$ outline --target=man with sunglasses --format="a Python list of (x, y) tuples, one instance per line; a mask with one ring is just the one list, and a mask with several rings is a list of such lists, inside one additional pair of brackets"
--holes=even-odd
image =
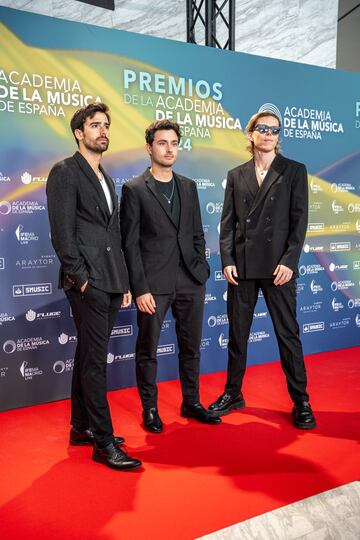
[(280, 120), (274, 113), (264, 111), (252, 116), (246, 128), (252, 160), (228, 172), (221, 224), (220, 245), (223, 271), (228, 283), (228, 310), (229, 326), (228, 367), (225, 391), (208, 409), (216, 416), (223, 416), (236, 409), (244, 409), (245, 403), (241, 390), (247, 359), (247, 345), (255, 307), (260, 289), (263, 293), (274, 326), (279, 348), (282, 367), (286, 377), (288, 391), (294, 404), (292, 415), (295, 427), (302, 429), (313, 429), (316, 424), (306, 389), (307, 379), (296, 314), (296, 279), (297, 267), (307, 228), (308, 198), (307, 172), (303, 164), (288, 159), (279, 154), (279, 136), (281, 129)]

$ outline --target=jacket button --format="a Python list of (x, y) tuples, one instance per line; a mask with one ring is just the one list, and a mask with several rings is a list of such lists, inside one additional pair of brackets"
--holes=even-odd
[(273, 240), (271, 238), (267, 238), (267, 241), (270, 242)]
[(266, 222), (271, 222), (271, 218), (269, 217), (267, 217), (266, 220)]
[(98, 212), (99, 210), (99, 206), (96, 206), (95, 208)]
[(246, 223), (251, 223), (251, 219), (249, 218), (247, 218), (246, 221)]
[(109, 252), (111, 251), (111, 247), (109, 246), (105, 249)]
[(275, 199), (274, 195), (273, 197), (272, 195), (270, 198), (271, 201), (274, 201)]

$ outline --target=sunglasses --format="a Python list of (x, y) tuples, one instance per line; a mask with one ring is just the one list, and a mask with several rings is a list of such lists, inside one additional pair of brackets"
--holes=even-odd
[(280, 126), (269, 126), (265, 124), (257, 124), (259, 125), (255, 126), (254, 131), (258, 131), (260, 134), (264, 134), (270, 132), (274, 135), (279, 135), (281, 128)]

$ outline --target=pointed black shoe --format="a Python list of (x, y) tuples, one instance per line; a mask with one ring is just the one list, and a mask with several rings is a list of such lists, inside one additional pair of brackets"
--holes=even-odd
[[(92, 430), (88, 429), (84, 431), (79, 431), (73, 426), (70, 431), (70, 440), (69, 442), (71, 446), (81, 446), (88, 445), (95, 446), (95, 439)], [(114, 437), (115, 444), (120, 445), (124, 443), (125, 439), (122, 437)]]
[(106, 465), (111, 468), (118, 470), (127, 470), (134, 469), (142, 465), (141, 461), (137, 459), (130, 457), (113, 443), (111, 443), (103, 448), (99, 448), (95, 445), (93, 450), (92, 459), (97, 462), (102, 463)]
[(202, 423), (207, 424), (217, 424), (221, 423), (221, 419), (215, 416), (201, 405), (200, 403), (196, 403), (198, 404), (190, 405), (182, 404), (181, 409), (181, 416), (185, 418), (192, 418)]
[(163, 424), (156, 407), (148, 409), (144, 409), (142, 414), (143, 416), (143, 422), (144, 428), (148, 431), (152, 433), (161, 433), (163, 430)]
[(223, 416), (229, 414), (233, 410), (241, 409), (245, 408), (246, 404), (241, 392), (236, 396), (232, 396), (228, 393), (224, 392), (217, 400), (208, 407), (208, 410), (215, 416)]
[(304, 401), (304, 402), (298, 404), (294, 404), (292, 412), (293, 422), (296, 428), (305, 430), (312, 429), (316, 427), (316, 421), (310, 405), (308, 402)]

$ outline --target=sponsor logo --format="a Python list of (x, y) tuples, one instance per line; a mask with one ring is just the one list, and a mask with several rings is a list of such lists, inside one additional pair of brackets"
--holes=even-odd
[(309, 204), (309, 213), (316, 213), (320, 211), (323, 205), (323, 201), (314, 201)]
[(355, 323), (358, 328), (360, 328), (360, 316), (358, 313), (355, 318)]
[(54, 263), (55, 259), (55, 255), (42, 255), (38, 258), (34, 259), (17, 259), (15, 265), (17, 269), (24, 270), (30, 270), (43, 268), (50, 267)]
[(132, 336), (133, 334), (133, 325), (126, 325), (122, 326), (114, 326), (113, 330), (112, 330), (110, 338), (115, 338), (127, 336)]
[(175, 354), (175, 344), (164, 344), (166, 345), (161, 345), (157, 347), (157, 354), (158, 356), (163, 355)]
[(340, 264), (330, 263), (329, 266), (329, 271), (332, 272), (346, 270), (348, 269), (348, 264)]
[(39, 349), (41, 347), (49, 345), (49, 340), (43, 338), (38, 336), (35, 337), (23, 338), (16, 339), (16, 341), (12, 340), (5, 341), (3, 345), (3, 349), (6, 354), (11, 354), (15, 352), (22, 352)]
[(209, 260), (211, 256), (211, 252), (210, 248), (206, 248), (205, 251), (205, 257), (208, 261)]
[(45, 182), (47, 181), (47, 177), (34, 176), (34, 178), (29, 172), (25, 171), (21, 176), (21, 180), (23, 184), (28, 185), (28, 184), (36, 182), (37, 183), (41, 182)]
[(61, 316), (61, 311), (45, 312), (37, 312), (31, 309), (30, 309), (26, 312), (25, 316), (26, 320), (30, 322), (37, 320), (51, 319), (58, 318)]
[(351, 231), (351, 223), (349, 222), (343, 222), (341, 223), (336, 224), (332, 224), (329, 226), (329, 230), (335, 233)]
[(325, 227), (324, 223), (308, 223), (308, 230), (309, 232), (314, 231), (323, 232)]
[(46, 295), (52, 294), (52, 283), (34, 283), (36, 284), (13, 285), (13, 297), (33, 296)]
[(320, 252), (324, 251), (324, 246), (318, 245), (313, 245), (313, 246), (307, 243), (303, 245), (303, 250), (305, 253)]
[(194, 181), (196, 182), (198, 190), (199, 189), (204, 190), (215, 187), (215, 183), (213, 182), (209, 179), (198, 178), (197, 180), (195, 177)]
[(227, 178), (224, 178), (221, 183), (222, 188), (225, 189), (227, 184)]
[(262, 319), (267, 317), (267, 311), (263, 312), (255, 312), (254, 315), (254, 319)]
[(325, 323), (324, 321), (321, 321), (317, 322), (307, 323), (303, 324), (303, 333), (321, 332), (325, 330)]
[(348, 301), (348, 308), (351, 309), (356, 308), (360, 308), (360, 298), (350, 298)]
[(24, 228), (22, 224), (19, 224), (15, 231), (15, 235), (17, 239), (21, 245), (26, 245), (30, 243), (30, 242), (37, 241), (39, 240), (39, 236), (38, 236), (33, 232), (24, 232), (23, 229)]
[(344, 306), (342, 302), (340, 301), (336, 301), (338, 300), (334, 297), (332, 300), (331, 305), (334, 312), (338, 312), (344, 308)]
[(312, 304), (308, 305), (304, 305), (300, 307), (300, 313), (306, 314), (309, 313), (314, 313), (321, 309), (322, 305), (322, 301), (317, 301)]
[(4, 270), (5, 268), (5, 260), (4, 258), (0, 258), (0, 270)]
[(32, 380), (35, 376), (39, 376), (43, 374), (43, 372), (40, 368), (36, 367), (27, 367), (29, 366), (29, 362), (25, 361), (21, 364), (20, 368), (20, 372), (24, 380)]
[(202, 338), (201, 341), (200, 350), (205, 350), (203, 349), (207, 348), (211, 346), (211, 338), (209, 337), (207, 338)]
[(345, 241), (343, 242), (330, 242), (330, 250), (331, 252), (335, 252), (350, 251), (351, 249), (351, 242)]
[(206, 293), (205, 298), (205, 304), (208, 304), (210, 302), (215, 301), (217, 300), (216, 296), (215, 296), (210, 293)]
[(260, 331), (256, 332), (251, 332), (249, 338), (249, 343), (260, 342), (270, 337), (270, 334), (264, 331)]
[(10, 202), (5, 200), (0, 201), (0, 214), (7, 215), (11, 213), (16, 214), (32, 214), (36, 212), (45, 211), (46, 209), (45, 205), (38, 202), (39, 201), (23, 200), (18, 200)]
[(329, 328), (333, 330), (340, 329), (342, 329), (346, 327), (350, 324), (350, 318), (344, 318), (339, 321), (336, 321), (329, 323)]
[(0, 379), (3, 378), (5, 378), (8, 373), (8, 367), (6, 366), (2, 367), (0, 367)]
[(7, 176), (5, 176), (1, 171), (0, 173), (0, 182), (10, 182), (11, 180), (11, 178)]
[(15, 321), (15, 316), (10, 315), (6, 312), (1, 312), (0, 315), (0, 325), (2, 325), (4, 323), (11, 322)]
[(210, 227), (210, 225), (208, 224), (203, 224), (203, 231), (205, 235), (209, 233)]
[(228, 292), (226, 289), (223, 294), (223, 299), (226, 303), (227, 302), (228, 296)]
[(336, 200), (333, 200), (331, 206), (332, 210), (335, 215), (337, 215), (342, 212), (344, 211), (344, 209), (342, 205), (336, 202)]
[(333, 193), (342, 192), (350, 192), (355, 190), (355, 186), (349, 183), (341, 182), (343, 183), (332, 183), (331, 186), (331, 190)]
[(353, 261), (353, 269), (356, 270), (360, 270), (360, 261)]
[(348, 211), (349, 213), (353, 213), (356, 212), (356, 213), (360, 212), (360, 203), (349, 203), (348, 206)]
[(54, 373), (58, 374), (62, 374), (64, 372), (69, 372), (73, 371), (74, 361), (73, 357), (69, 359), (63, 361), (61, 360), (56, 361), (53, 365), (53, 369)]
[(360, 233), (360, 220), (356, 220), (355, 224), (355, 228), (358, 233)]
[(324, 267), (319, 264), (310, 264), (308, 265), (301, 265), (299, 268), (299, 275), (301, 276), (308, 275), (317, 274), (320, 272), (324, 271)]
[(65, 345), (68, 343), (73, 343), (77, 342), (77, 336), (75, 335), (70, 335), (70, 336), (64, 333), (62, 333), (58, 336), (58, 340), (59, 344), (64, 345)]
[(219, 335), (218, 342), (219, 342), (219, 346), (223, 349), (226, 349), (228, 346), (229, 339), (226, 337), (225, 336), (223, 332)]
[(343, 280), (341, 281), (333, 281), (331, 284), (331, 290), (335, 292), (335, 291), (340, 290), (347, 290), (350, 288), (354, 287), (354, 282), (353, 282), (350, 280)]
[(171, 324), (172, 321), (170, 320), (164, 320), (162, 324), (162, 331), (168, 330), (170, 328)]
[(296, 290), (297, 294), (298, 294), (304, 291), (305, 289), (305, 283), (297, 282), (296, 285)]
[(135, 352), (126, 353), (120, 354), (114, 354), (110, 352), (109, 352), (107, 356), (107, 363), (110, 364), (121, 361), (134, 360), (135, 358)]
[(214, 214), (218, 214), (222, 212), (223, 204), (222, 202), (208, 202), (206, 205), (206, 209), (207, 213), (211, 215)]
[(225, 281), (225, 278), (221, 270), (216, 270), (214, 276), (215, 274), (215, 281)]
[(208, 326), (211, 327), (226, 325), (228, 324), (228, 318), (227, 314), (222, 314), (220, 315), (212, 315), (208, 317)]
[(310, 289), (313, 294), (318, 294), (318, 293), (323, 291), (323, 287), (319, 284), (316, 284), (315, 280), (313, 279), (310, 284)]
[(323, 189), (320, 183), (317, 182), (312, 178), (310, 182), (310, 188), (312, 193), (316, 194), (323, 191)]

